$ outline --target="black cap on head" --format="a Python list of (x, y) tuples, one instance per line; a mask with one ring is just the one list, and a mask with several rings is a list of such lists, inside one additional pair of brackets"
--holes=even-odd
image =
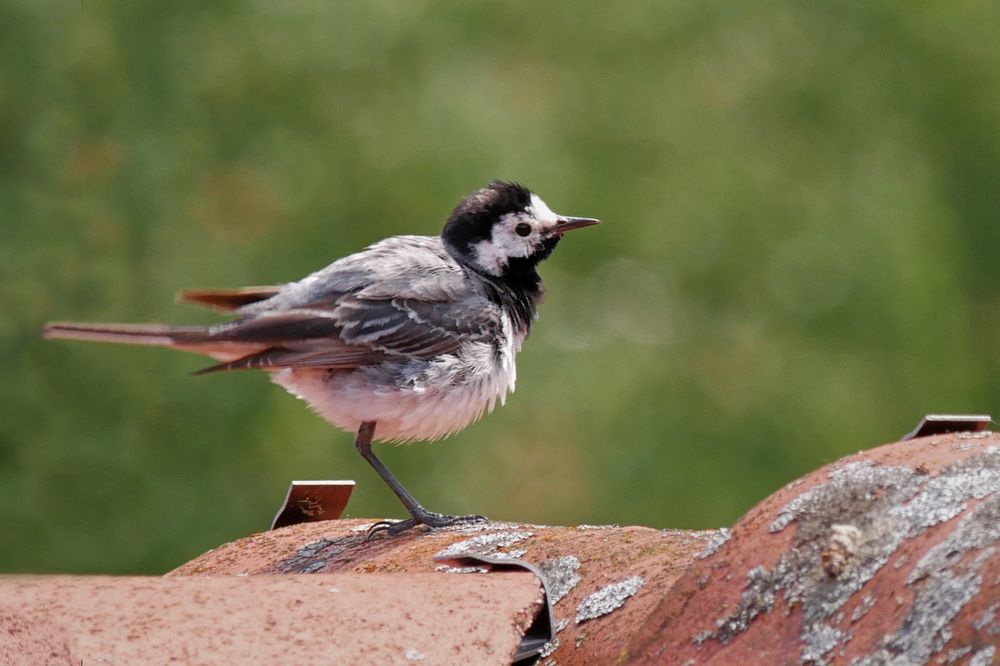
[(458, 204), (449, 217), (441, 234), (446, 243), (461, 252), (466, 252), (473, 243), (491, 238), (493, 224), (502, 216), (508, 213), (524, 211), (530, 206), (532, 193), (528, 188), (516, 182), (495, 180), (485, 187), (469, 195)]

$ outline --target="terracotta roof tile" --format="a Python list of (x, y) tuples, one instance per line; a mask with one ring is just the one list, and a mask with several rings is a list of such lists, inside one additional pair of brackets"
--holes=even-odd
[(991, 663), (1000, 647), (1000, 436), (985, 431), (937, 435), (883, 446), (845, 458), (789, 484), (750, 511), (730, 529), (697, 532), (614, 526), (549, 527), (502, 522), (367, 540), (368, 521), (331, 521), (297, 524), (225, 544), (158, 578), (6, 577), (0, 585), (0, 663), (111, 657), (125, 664), (165, 655), (202, 663), (335, 661), (339, 663), (508, 663), (524, 632), (546, 610), (536, 576), (526, 572), (496, 572), (468, 555), (517, 558), (534, 565), (545, 579), (555, 632), (540, 663), (577, 664), (629, 663), (686, 664), (887, 661)]
[(443, 576), (435, 573), (312, 576), (304, 575), (237, 577), (74, 577), (68, 576), (0, 577), (0, 663), (141, 664), (167, 663), (234, 664), (376, 663), (382, 664), (509, 663), (523, 633), (542, 606), (542, 592), (536, 578), (529, 573), (507, 572), (484, 576)]

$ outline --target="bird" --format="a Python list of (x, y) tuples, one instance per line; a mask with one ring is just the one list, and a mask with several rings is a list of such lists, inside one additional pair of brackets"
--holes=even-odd
[(450, 515), (430, 511), (420, 504), (373, 452), (372, 441), (401, 443), (438, 440), (462, 430), (505, 401), (516, 385), (515, 358), (531, 328), (545, 288), (537, 270), (567, 232), (598, 225), (599, 219), (556, 215), (538, 195), (517, 182), (496, 180), (460, 200), (437, 236), (400, 235), (386, 238), (298, 280), (281, 285), (227, 289), (194, 289), (178, 292), (177, 300), (233, 314), (232, 320), (208, 326), (51, 322), (43, 327), (43, 337), (167, 347), (208, 356), (217, 362), (193, 375), (255, 369), (268, 373), (271, 380), (302, 400), (331, 425), (353, 434), (356, 450), (399, 498), (411, 518), (374, 523), (369, 534), (384, 530), (394, 535), (421, 524), (431, 529), (487, 520), (481, 515)]

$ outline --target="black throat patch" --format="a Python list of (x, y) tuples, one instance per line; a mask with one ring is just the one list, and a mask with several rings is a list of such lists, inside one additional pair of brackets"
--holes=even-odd
[(490, 298), (511, 315), (516, 328), (520, 333), (527, 334), (535, 318), (537, 305), (544, 294), (544, 288), (542, 280), (537, 271), (537, 264), (547, 258), (555, 248), (561, 238), (554, 236), (544, 242), (537, 252), (528, 257), (510, 259), (503, 274), (499, 276), (484, 276), (491, 287)]
[(444, 227), (441, 236), (447, 249), (458, 261), (484, 278), (491, 299), (512, 317), (513, 323), (519, 333), (526, 335), (535, 316), (536, 307), (543, 293), (542, 281), (536, 270), (537, 264), (547, 258), (558, 244), (559, 236), (545, 240), (531, 256), (510, 258), (501, 276), (491, 275), (477, 269), (471, 258), (476, 243), (491, 240), (494, 225), (503, 215), (525, 211), (531, 204), (531, 190), (515, 182), (495, 181), (468, 196), (453, 210)]

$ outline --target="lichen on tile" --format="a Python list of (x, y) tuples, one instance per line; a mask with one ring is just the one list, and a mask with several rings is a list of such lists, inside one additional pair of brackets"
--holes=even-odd
[(580, 563), (578, 557), (568, 555), (543, 561), (539, 563), (538, 567), (545, 579), (552, 604), (556, 604), (570, 592), (582, 579), (579, 573)]
[(604, 587), (584, 599), (578, 607), (575, 619), (576, 624), (608, 614), (622, 607), (629, 597), (633, 596), (644, 584), (644, 579), (639, 576), (633, 576)]
[(500, 531), (487, 534), (484, 534), (451, 544), (436, 554), (435, 559), (445, 559), (456, 558), (471, 554), (476, 555), (495, 555), (502, 548), (508, 548), (512, 545), (530, 538), (535, 534), (531, 532), (521, 531)]

